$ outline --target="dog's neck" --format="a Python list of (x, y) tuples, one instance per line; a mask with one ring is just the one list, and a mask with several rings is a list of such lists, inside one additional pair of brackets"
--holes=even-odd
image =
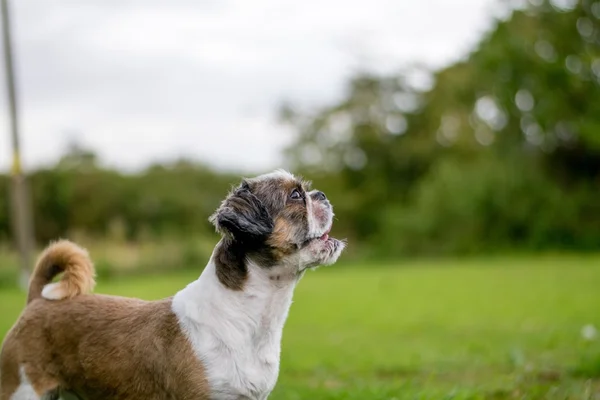
[(267, 268), (262, 267), (249, 260), (245, 261), (246, 277), (241, 290), (234, 290), (226, 286), (218, 276), (218, 247), (200, 277), (175, 295), (173, 302), (173, 310), (177, 314), (181, 327), (191, 342), (195, 352), (205, 366), (210, 384), (214, 389), (235, 395), (243, 395), (252, 398), (262, 398), (261, 393), (271, 391), (277, 379), (282, 331), (292, 300), (293, 291), (300, 277), (290, 266), (271, 266)]

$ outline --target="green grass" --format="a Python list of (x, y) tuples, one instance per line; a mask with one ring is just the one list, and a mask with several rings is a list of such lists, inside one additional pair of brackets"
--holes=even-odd
[[(384, 266), (335, 266), (308, 273), (298, 287), (284, 334), (280, 379), (270, 399), (531, 399), (600, 399), (600, 338), (589, 341), (581, 336), (581, 327), (590, 324), (600, 328), (600, 257), (551, 257), (498, 258), (463, 261), (423, 261)], [(154, 276), (100, 284), (97, 291), (153, 299), (173, 294), (198, 274), (184, 272), (167, 276)], [(0, 337), (6, 332), (20, 312), (25, 297), (17, 290), (0, 290)]]

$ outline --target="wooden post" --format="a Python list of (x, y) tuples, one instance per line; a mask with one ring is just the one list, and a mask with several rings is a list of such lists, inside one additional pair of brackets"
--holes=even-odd
[(11, 170), (12, 180), (12, 215), (14, 235), (20, 257), (20, 272), (19, 283), (22, 288), (27, 288), (29, 279), (31, 265), (31, 255), (34, 244), (33, 237), (33, 222), (31, 214), (31, 207), (25, 174), (23, 173), (20, 154), (20, 144), (14, 68), (12, 53), (11, 30), (8, 0), (1, 0), (2, 28), (6, 81), (8, 100), (13, 157)]

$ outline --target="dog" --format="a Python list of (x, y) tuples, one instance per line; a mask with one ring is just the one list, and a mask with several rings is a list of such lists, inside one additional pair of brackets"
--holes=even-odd
[[(154, 301), (91, 294), (94, 284), (94, 267), (86, 251), (70, 241), (62, 240), (50, 244), (40, 256), (32, 275), (25, 309), (6, 337), (0, 353), (0, 400), (29, 400), (77, 397), (86, 400), (217, 399), (221, 400), (267, 399), (278, 379), (282, 330), (287, 317), (295, 287), (307, 269), (335, 263), (345, 247), (345, 242), (329, 237), (334, 214), (332, 206), (323, 192), (311, 189), (309, 184), (282, 169), (271, 173), (243, 180), (225, 199), (210, 219), (221, 237), (200, 277), (170, 298)], [(62, 279), (52, 282), (61, 272)]]

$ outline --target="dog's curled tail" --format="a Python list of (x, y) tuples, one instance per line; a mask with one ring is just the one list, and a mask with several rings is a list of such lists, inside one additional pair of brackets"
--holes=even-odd
[[(34, 269), (30, 282), (27, 303), (41, 297), (51, 300), (58, 300), (73, 297), (91, 292), (95, 284), (95, 270), (87, 251), (74, 243), (67, 240), (59, 240), (49, 245), (40, 256)], [(53, 279), (60, 273), (64, 274), (59, 281), (52, 283)]]

